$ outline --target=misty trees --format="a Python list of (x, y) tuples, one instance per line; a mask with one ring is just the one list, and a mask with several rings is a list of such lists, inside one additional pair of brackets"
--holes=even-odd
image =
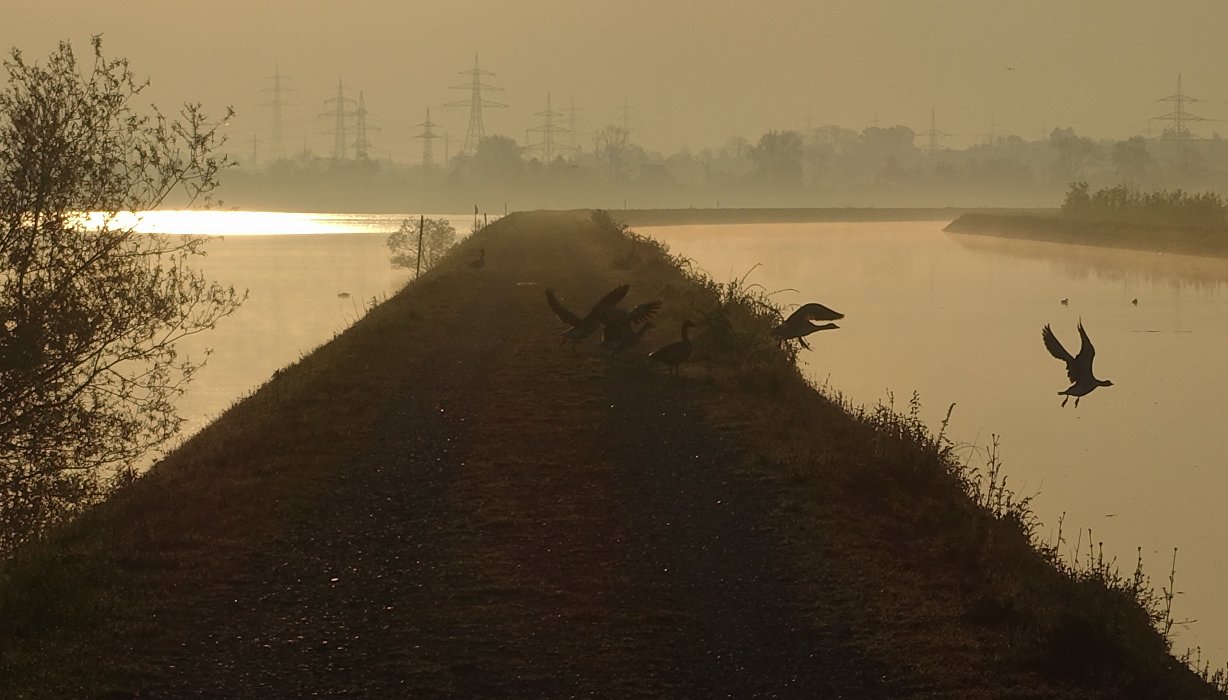
[(1099, 148), (1090, 138), (1078, 136), (1072, 128), (1056, 128), (1050, 134), (1049, 143), (1056, 152), (1056, 158), (1051, 165), (1055, 181), (1064, 183), (1083, 178), (1086, 167), (1094, 162), (1099, 155)]
[(791, 190), (799, 188), (802, 182), (803, 140), (800, 134), (794, 131), (769, 131), (762, 136), (757, 144), (751, 151), (751, 156), (757, 166), (756, 175), (761, 182), (779, 190)]
[(521, 147), (510, 137), (496, 135), (480, 139), (472, 160), (473, 173), (478, 179), (490, 182), (499, 182), (514, 181), (524, 173), (524, 162), (521, 156)]
[(181, 204), (208, 197), (226, 160), (212, 154), (221, 141), (199, 106), (186, 105), (178, 120), (137, 112), (132, 103), (145, 85), (136, 83), (126, 61), (105, 59), (96, 36), (92, 65), (78, 66), (70, 45), (63, 42), (44, 64), (29, 64), (16, 49), (4, 63), (9, 78), (0, 98), (0, 555), (36, 535), (47, 525), (102, 497), (130, 471), (132, 461), (177, 433), (180, 423), (173, 402), (201, 363), (177, 356), (176, 341), (208, 329), (239, 306), (241, 296), (207, 280), (189, 264), (206, 240), (200, 237), (148, 236), (135, 232), (132, 213), (155, 208), (172, 196)]
[(1146, 141), (1142, 136), (1136, 136), (1113, 144), (1111, 158), (1112, 163), (1117, 172), (1118, 176), (1130, 182), (1138, 183), (1147, 178), (1154, 162), (1148, 151)]
[[(393, 266), (411, 269), (429, 269), (439, 260), (456, 241), (457, 234), (453, 226), (445, 219), (426, 218), (416, 222), (410, 219), (403, 220), (400, 229), (388, 237), (387, 244), (391, 252)], [(419, 222), (422, 226), (421, 259), (419, 261)]]

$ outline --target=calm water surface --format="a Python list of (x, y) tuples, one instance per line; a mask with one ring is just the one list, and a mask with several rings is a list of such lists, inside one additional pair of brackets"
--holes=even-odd
[[(1035, 495), (1033, 506), (1043, 523), (1042, 538), (1051, 539), (1063, 514), (1067, 554), (1088, 551), (1088, 529), (1129, 575), (1139, 546), (1154, 588), (1166, 585), (1173, 548), (1178, 548), (1175, 617), (1198, 621), (1177, 630), (1175, 650), (1197, 647), (1216, 664), (1228, 661), (1228, 604), (1222, 594), (1228, 575), (1228, 447), (1228, 261), (946, 234), (938, 222), (640, 227), (723, 282), (759, 264), (746, 281), (760, 283), (788, 305), (819, 301), (846, 314), (841, 329), (813, 336), (813, 351), (801, 353), (807, 372), (860, 404), (873, 404), (894, 393), (896, 406), (904, 409), (913, 390), (920, 393), (927, 422), (936, 427), (950, 404), (956, 404), (951, 426), (954, 440), (983, 450), (997, 434), (1009, 486), (1022, 495)], [(1077, 323), (1081, 318), (1097, 350), (1095, 373), (1115, 383), (1063, 408), (1057, 392), (1068, 387), (1063, 365), (1045, 352), (1039, 331), (1048, 322), (1069, 351), (1078, 353)]]

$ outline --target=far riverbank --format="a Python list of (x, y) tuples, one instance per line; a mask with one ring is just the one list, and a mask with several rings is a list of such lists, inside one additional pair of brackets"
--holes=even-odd
[(1052, 213), (1007, 213), (971, 212), (965, 212), (943, 229), (947, 232), (1093, 246), (1118, 248), (1149, 252), (1228, 258), (1228, 230), (1212, 227), (1093, 221), (1062, 217)]
[(674, 209), (636, 209), (611, 211), (611, 215), (620, 222), (632, 226), (700, 225), (704, 224), (797, 223), (854, 221), (859, 222), (886, 221), (951, 221), (971, 212), (999, 215), (1013, 215), (1050, 211), (1042, 210), (991, 208), (960, 208), (950, 207), (876, 208), (837, 207), (833, 208), (696, 208)]

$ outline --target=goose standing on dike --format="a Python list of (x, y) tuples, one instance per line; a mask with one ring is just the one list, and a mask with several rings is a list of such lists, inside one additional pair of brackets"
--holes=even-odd
[(1046, 348), (1052, 356), (1066, 363), (1068, 377), (1073, 385), (1058, 394), (1066, 396), (1061, 405), (1065, 406), (1071, 396), (1075, 397), (1075, 405), (1076, 409), (1081, 398), (1101, 386), (1113, 386), (1112, 381), (1096, 379), (1092, 371), (1092, 364), (1095, 354), (1095, 350), (1080, 320), (1078, 328), (1081, 339), (1081, 346), (1077, 356), (1072, 356), (1056, 338), (1048, 324), (1042, 329), (1042, 337)]
[(810, 349), (808, 343), (804, 340), (805, 336), (819, 331), (840, 328), (835, 323), (827, 323), (818, 326), (812, 321), (833, 321), (842, 319), (845, 315), (818, 303), (807, 303), (795, 310), (786, 320), (771, 331), (772, 335), (781, 340), (797, 339), (803, 347)]
[(545, 293), (548, 304), (555, 313), (569, 328), (562, 332), (565, 341), (571, 339), (573, 352), (578, 343), (588, 337), (601, 328), (603, 321), (616, 307), (629, 290), (629, 285), (624, 284), (605, 294), (591, 309), (585, 317), (581, 318), (563, 305), (551, 289), (547, 288)]
[(695, 326), (690, 320), (684, 320), (681, 326), (681, 340), (667, 345), (649, 354), (650, 358), (661, 362), (669, 366), (672, 374), (677, 375), (681, 364), (690, 358), (692, 345), (688, 335), (688, 329)]
[(479, 270), (483, 268), (485, 263), (485, 249), (479, 249), (479, 257), (468, 264), (472, 269)]
[[(615, 308), (608, 312), (602, 320), (603, 335), (600, 347), (611, 352), (623, 352), (636, 345), (644, 333), (651, 325), (647, 321), (662, 305), (661, 299), (640, 304), (629, 310)], [(637, 331), (634, 326), (644, 324)]]

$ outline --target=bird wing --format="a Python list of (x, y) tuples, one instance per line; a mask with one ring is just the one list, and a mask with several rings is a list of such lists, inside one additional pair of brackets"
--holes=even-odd
[(551, 308), (562, 321), (573, 327), (581, 324), (581, 319), (568, 309), (560, 302), (551, 289), (547, 288), (545, 291), (546, 298)]
[(1074, 359), (1074, 364), (1080, 372), (1084, 372), (1091, 378), (1092, 362), (1095, 355), (1095, 350), (1093, 345), (1085, 331), (1081, 321), (1077, 324), (1081, 340), (1081, 345), (1079, 353)]
[(617, 287), (607, 293), (592, 307), (585, 320), (602, 319), (609, 314), (629, 291), (629, 285), (625, 284)]
[(1069, 365), (1074, 362), (1074, 358), (1061, 344), (1057, 339), (1051, 329), (1050, 325), (1046, 324), (1042, 330), (1042, 337), (1046, 348), (1051, 355), (1055, 358), (1063, 361)]
[(1066, 363), (1068, 378), (1073, 382), (1078, 382), (1077, 373), (1078, 375), (1076, 358), (1071, 355), (1061, 344), (1057, 339), (1052, 331), (1050, 326), (1047, 323), (1042, 330), (1042, 337), (1046, 348), (1053, 357)]
[(815, 321), (833, 321), (845, 318), (843, 314), (818, 303), (806, 303), (798, 309), (790, 316), (790, 320), (799, 316), (808, 320)]
[(644, 303), (635, 307), (628, 312), (625, 319), (627, 323), (632, 324), (640, 323), (648, 319), (653, 316), (662, 304), (662, 300), (656, 300)]

